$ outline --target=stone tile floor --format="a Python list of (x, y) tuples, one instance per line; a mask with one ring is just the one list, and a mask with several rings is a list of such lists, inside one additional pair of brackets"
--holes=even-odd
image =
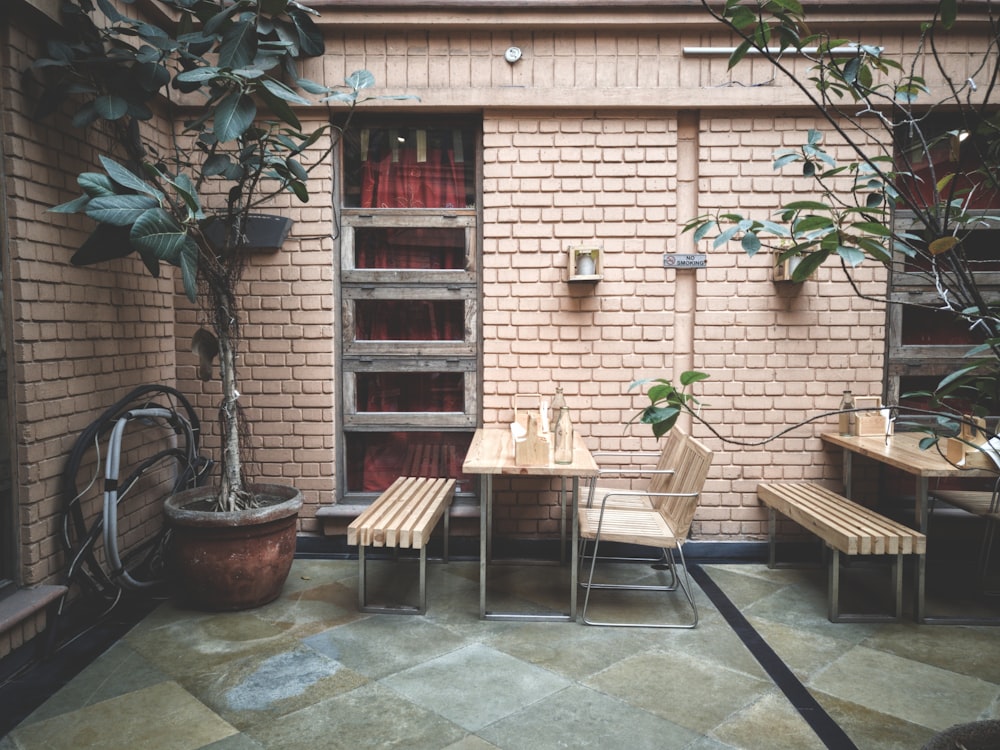
[[(1000, 630), (988, 627), (900, 624), (831, 624), (826, 618), (824, 573), (814, 570), (770, 569), (756, 564), (694, 565), (701, 619), (697, 629), (681, 631), (587, 627), (572, 623), (481, 621), (478, 616), (478, 562), (429, 565), (427, 616), (369, 615), (357, 612), (356, 560), (297, 560), (281, 599), (251, 612), (218, 614), (189, 611), (166, 600), (1, 740), (0, 750), (56, 748), (242, 749), (355, 748), (544, 749), (551, 748), (684, 748), (688, 750), (850, 748), (919, 748), (938, 732), (954, 724), (1000, 716)], [(558, 608), (566, 593), (565, 567), (491, 567), (491, 607)], [(414, 567), (403, 562), (404, 576), (388, 561), (371, 564), (372, 595), (409, 578)], [(647, 616), (653, 607), (663, 610), (664, 594), (611, 602), (607, 612)]]

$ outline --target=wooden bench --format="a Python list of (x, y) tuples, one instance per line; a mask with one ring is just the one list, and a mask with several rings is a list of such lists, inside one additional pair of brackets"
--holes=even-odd
[[(766, 482), (757, 485), (758, 498), (769, 508), (769, 567), (775, 567), (776, 512), (784, 515), (819, 537), (832, 551), (828, 573), (828, 616), (831, 622), (860, 622), (899, 621), (902, 611), (902, 566), (904, 554), (925, 554), (927, 537), (921, 533), (854, 502), (818, 484), (807, 482)], [(893, 555), (892, 572), (894, 607), (892, 616), (873, 614), (841, 614), (839, 606), (840, 553), (851, 556), (864, 555)]]
[[(400, 477), (348, 526), (347, 544), (358, 545), (359, 575), (358, 583), (359, 609), (365, 612), (405, 614), (424, 614), (426, 610), (426, 552), (431, 533), (440, 519), (444, 516), (444, 561), (448, 558), (449, 515), (448, 510), (454, 496), (455, 480), (442, 478)], [(369, 605), (367, 599), (366, 576), (366, 550), (368, 546), (418, 549), (420, 553), (419, 564), (419, 605)]]

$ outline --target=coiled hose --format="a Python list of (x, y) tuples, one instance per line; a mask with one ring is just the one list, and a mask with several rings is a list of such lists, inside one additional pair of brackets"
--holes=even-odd
[[(102, 600), (112, 608), (126, 590), (150, 590), (163, 581), (158, 568), (165, 536), (164, 530), (123, 556), (118, 547), (118, 506), (139, 479), (153, 469), (172, 462), (176, 467), (171, 492), (197, 485), (210, 467), (210, 462), (199, 454), (200, 423), (190, 403), (178, 390), (162, 385), (148, 385), (137, 388), (108, 409), (79, 436), (68, 458), (62, 478), (65, 505), (60, 538), (68, 557), (67, 578), (69, 585), (79, 585), (85, 595)], [(127, 425), (132, 423), (169, 428), (168, 439), (172, 444), (143, 460), (125, 478), (120, 478), (122, 441)], [(96, 445), (99, 471), (101, 443), (107, 439), (102, 512), (88, 524), (82, 506), (85, 496), (97, 480), (96, 474), (82, 490), (78, 484), (80, 468), (89, 450)], [(103, 540), (103, 563), (97, 551), (98, 540)]]

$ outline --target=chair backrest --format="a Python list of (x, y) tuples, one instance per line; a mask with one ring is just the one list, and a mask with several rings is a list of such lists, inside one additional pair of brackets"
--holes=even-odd
[(690, 435), (683, 435), (679, 445), (673, 473), (667, 492), (688, 496), (669, 497), (663, 498), (659, 508), (660, 513), (670, 526), (676, 538), (683, 541), (688, 535), (713, 458), (713, 452)]
[[(686, 432), (675, 426), (667, 433), (666, 440), (656, 467), (657, 472), (675, 471), (679, 454), (688, 436)], [(675, 478), (675, 473), (654, 473), (650, 478), (647, 489), (651, 493), (661, 493), (669, 491)], [(659, 507), (660, 498), (653, 496), (652, 501), (655, 507)]]

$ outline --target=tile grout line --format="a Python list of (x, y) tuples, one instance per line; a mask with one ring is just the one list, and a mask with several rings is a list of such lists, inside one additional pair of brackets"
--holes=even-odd
[(760, 635), (710, 576), (698, 565), (689, 565), (689, 573), (772, 680), (829, 750), (858, 750), (857, 746), (817, 701), (790, 669)]

